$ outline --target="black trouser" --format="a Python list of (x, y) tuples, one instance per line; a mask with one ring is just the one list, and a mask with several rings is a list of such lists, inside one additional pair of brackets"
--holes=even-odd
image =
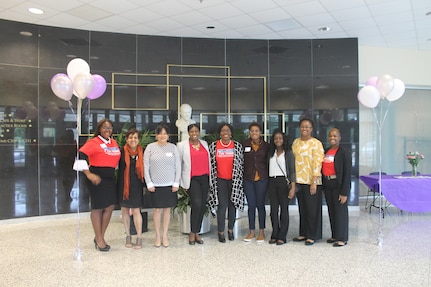
[(287, 186), (285, 177), (283, 176), (273, 178), (269, 178), (268, 192), (269, 196), (270, 204), (270, 214), (272, 225), (272, 229), (271, 239), (280, 240), (286, 242), (286, 238), (288, 230), (289, 224), (289, 201), (290, 201), (288, 197), (290, 186)]
[(296, 194), (298, 201), (300, 220), (299, 232), (299, 236), (304, 236), (308, 239), (314, 240), (318, 240), (322, 238), (322, 195), (321, 186), (318, 185), (316, 193), (313, 195), (310, 194), (310, 185), (306, 184), (297, 184), (298, 191)]
[(327, 205), (332, 235), (332, 239), (333, 238), (339, 241), (348, 241), (348, 203), (341, 204), (339, 201), (339, 192), (338, 183), (336, 179), (331, 180), (324, 180), (324, 188), (325, 198)]
[(195, 233), (199, 233), (201, 228), (203, 217), (205, 213), (206, 208), (206, 204), (208, 196), (209, 182), (209, 175), (203, 175), (201, 176), (196, 176), (192, 177), (189, 190), (188, 190), (191, 201), (191, 215), (190, 219), (191, 227), (191, 232)]
[(217, 177), (217, 184), (218, 196), (219, 204), (217, 208), (217, 218), (218, 232), (224, 232), (225, 227), (226, 209), (228, 209), (228, 229), (233, 229), (235, 223), (236, 217), (236, 210), (234, 205), (231, 200), (232, 188), (232, 180), (225, 180)]

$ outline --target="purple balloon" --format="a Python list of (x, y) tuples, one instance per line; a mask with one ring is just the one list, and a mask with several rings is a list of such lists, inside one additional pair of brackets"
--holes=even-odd
[(93, 100), (98, 98), (102, 96), (106, 90), (106, 82), (104, 78), (100, 75), (96, 74), (94, 75), (93, 76), (94, 82), (94, 86), (92, 90), (88, 96), (87, 97), (88, 99)]

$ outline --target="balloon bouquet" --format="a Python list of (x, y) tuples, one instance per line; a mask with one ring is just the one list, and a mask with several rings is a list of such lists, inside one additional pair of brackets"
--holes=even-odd
[[(51, 88), (55, 95), (61, 99), (69, 102), (69, 106), (73, 111), (71, 99), (74, 94), (78, 99), (76, 120), (77, 122), (77, 136), (78, 138), (81, 131), (81, 115), (82, 103), (84, 99), (94, 100), (102, 96), (106, 90), (106, 80), (101, 76), (96, 74), (94, 75), (90, 74), (90, 68), (88, 64), (85, 60), (79, 58), (75, 58), (68, 63), (67, 68), (67, 74), (59, 73), (53, 76), (50, 83)], [(77, 240), (77, 248), (74, 254), (76, 260), (81, 260), (82, 256), (82, 252), (80, 246), (80, 201), (80, 192), (78, 191), (78, 202), (77, 213), (78, 217)], [(79, 176), (78, 172), (89, 168), (85, 167), (87, 162), (78, 160), (78, 151), (73, 168), (77, 173), (77, 180), (78, 190), (79, 190)], [(76, 138), (77, 148), (77, 152), (79, 149), (79, 139)]]
[[(402, 97), (405, 91), (405, 85), (400, 79), (394, 79), (389, 75), (382, 75), (378, 77), (375, 76), (368, 79), (365, 85), (358, 93), (358, 99), (360, 103), (369, 108), (373, 108), (373, 113), (379, 132), (379, 181), (378, 179), (380, 196), (379, 199), (379, 206), (382, 207), (382, 191), (383, 187), (381, 186), (382, 166), (382, 128), (389, 109), (390, 103), (397, 100)], [(382, 224), (382, 209), (380, 207), (379, 226), (377, 245), (382, 248), (383, 240), (383, 234), (381, 228)], [(377, 107), (380, 102), (380, 117), (377, 116), (375, 107)], [(385, 110), (383, 110), (383, 105), (387, 106)], [(385, 105), (385, 100), (389, 103)]]

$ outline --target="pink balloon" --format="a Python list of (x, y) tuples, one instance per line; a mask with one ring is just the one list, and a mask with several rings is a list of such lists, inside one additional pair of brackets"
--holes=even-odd
[(393, 101), (397, 100), (402, 97), (405, 91), (405, 87), (404, 83), (400, 80), (398, 79), (394, 79), (394, 86), (392, 90), (386, 97), (387, 100), (389, 101)]
[(379, 77), (375, 76), (370, 78), (369, 78), (366, 83), (365, 85), (368, 86), (374, 86), (375, 88), (378, 78)]
[(382, 99), (386, 98), (386, 97), (392, 90), (394, 86), (394, 82), (392, 77), (389, 75), (382, 75), (380, 76), (379, 76), (376, 83), (376, 87), (379, 92), (380, 92), (381, 96)]
[(365, 86), (359, 91), (358, 96), (358, 100), (365, 106), (369, 108), (375, 108), (378, 104), (380, 100), (380, 94), (376, 87), (372, 86)]
[(97, 74), (93, 75), (94, 85), (93, 89), (89, 95), (87, 97), (88, 99), (93, 100), (98, 98), (102, 96), (106, 90), (106, 82), (104, 78), (100, 75)]
[(57, 97), (66, 101), (70, 101), (71, 98), (73, 94), (73, 86), (72, 82), (69, 77), (65, 74), (60, 73), (55, 75), (54, 75), (51, 80), (50, 85), (52, 90)]
[(73, 81), (73, 89), (75, 93), (76, 96), (80, 99), (84, 99), (90, 94), (93, 89), (94, 85), (94, 81), (92, 75), (89, 73), (80, 73), (75, 76), (75, 77)]

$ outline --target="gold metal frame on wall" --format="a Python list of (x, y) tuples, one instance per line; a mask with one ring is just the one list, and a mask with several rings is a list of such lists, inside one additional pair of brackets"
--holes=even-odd
[[(267, 131), (267, 80), (266, 76), (232, 76), (230, 66), (218, 66), (196, 65), (170, 64), (166, 64), (166, 74), (155, 74), (114, 72), (112, 73), (111, 92), (111, 106), (112, 110), (125, 110), (148, 111), (154, 110), (165, 111), (170, 109), (170, 87), (175, 87), (177, 91), (177, 111), (180, 111), (181, 101), (181, 84), (170, 84), (171, 77), (194, 78), (205, 78), (226, 79), (227, 82), (225, 94), (227, 97), (227, 112), (219, 114), (227, 114), (228, 121), (230, 122), (231, 114), (242, 115), (251, 114), (249, 113), (231, 113), (231, 79), (254, 79), (263, 81), (263, 89), (262, 93), (263, 97), (263, 113), (258, 113), (264, 115), (264, 131)], [(165, 87), (166, 93), (165, 106), (160, 108), (139, 107), (115, 107), (115, 87), (119, 86), (150, 87)], [(210, 69), (224, 69), (225, 71), (224, 75), (216, 76), (218, 75), (192, 74), (185, 74), (184, 70), (189, 68)], [(141, 77), (146, 78), (151, 78), (164, 77), (167, 81), (164, 83), (157, 84), (151, 83), (139, 83), (138, 78)], [(128, 76), (136, 78), (136, 83), (133, 84), (120, 82), (115, 78), (119, 76)], [(175, 67), (181, 68), (181, 74), (171, 73), (171, 69)], [(83, 136), (90, 134), (79, 134)]]

